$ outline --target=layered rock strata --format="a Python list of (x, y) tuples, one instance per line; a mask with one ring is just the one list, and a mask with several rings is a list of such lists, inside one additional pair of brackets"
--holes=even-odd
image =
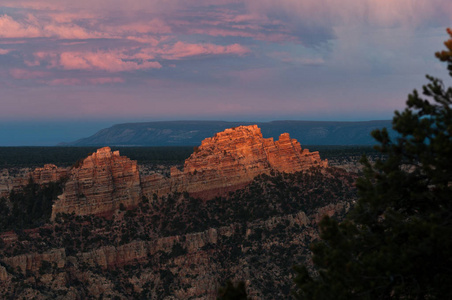
[(244, 187), (252, 181), (257, 175), (274, 171), (290, 173), (309, 169), (313, 166), (327, 167), (327, 160), (322, 161), (318, 152), (310, 152), (306, 149), (302, 149), (298, 141), (290, 138), (289, 134), (285, 133), (280, 136), (278, 141), (274, 141), (273, 138), (263, 138), (261, 131), (255, 124), (228, 129), (202, 141), (202, 143), (186, 161), (183, 170), (172, 169), (170, 179), (157, 174), (142, 178), (143, 194), (149, 198), (155, 193), (160, 196), (172, 192), (181, 192), (185, 191), (196, 197), (204, 199), (210, 199)]
[(140, 178), (137, 163), (125, 157), (119, 155), (119, 151), (112, 152), (109, 147), (105, 147), (83, 160), (80, 166), (71, 169), (68, 173), (68, 180), (65, 185), (63, 193), (54, 204), (52, 210), (52, 220), (59, 213), (75, 213), (79, 215), (94, 214), (104, 214), (109, 213), (118, 208), (122, 204), (126, 207), (136, 206), (141, 199), (142, 194), (140, 184)]
[(68, 174), (69, 179), (62, 194), (53, 206), (52, 219), (59, 213), (74, 213), (82, 215), (91, 214), (107, 214), (118, 208), (121, 203), (126, 207), (137, 205), (142, 195), (152, 200), (154, 195), (161, 196), (174, 192), (187, 192), (192, 196), (206, 200), (225, 195), (229, 192), (245, 187), (258, 175), (274, 171), (290, 173), (309, 169), (314, 166), (327, 167), (327, 161), (322, 161), (318, 152), (310, 152), (306, 149), (302, 149), (299, 142), (292, 138), (286, 133), (282, 134), (277, 142), (270, 138), (263, 138), (261, 131), (255, 124), (228, 129), (204, 140), (191, 156), (186, 160), (182, 171), (172, 167), (170, 177), (166, 177), (160, 174), (156, 174), (140, 177), (136, 162), (120, 156), (118, 151), (113, 152), (107, 147), (100, 149), (95, 153), (84, 160), (81, 166), (72, 169)]

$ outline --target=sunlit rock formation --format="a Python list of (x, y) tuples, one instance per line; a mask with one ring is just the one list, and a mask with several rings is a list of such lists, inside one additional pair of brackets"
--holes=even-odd
[(302, 150), (299, 141), (291, 139), (288, 133), (282, 134), (277, 142), (270, 138), (263, 138), (261, 131), (255, 124), (228, 129), (202, 141), (202, 143), (186, 161), (183, 170), (171, 169), (171, 178), (166, 178), (157, 174), (142, 178), (143, 194), (150, 198), (154, 193), (160, 196), (172, 192), (181, 192), (185, 191), (196, 197), (204, 199), (210, 199), (244, 187), (254, 179), (257, 175), (274, 171), (290, 173), (309, 169), (314, 166), (327, 167), (327, 161), (322, 161), (318, 152), (310, 152), (306, 149)]
[(155, 195), (160, 196), (175, 192), (187, 192), (192, 196), (207, 200), (244, 187), (252, 181), (257, 175), (274, 171), (290, 173), (309, 169), (314, 166), (327, 167), (327, 161), (322, 161), (318, 152), (310, 152), (306, 149), (302, 149), (299, 142), (290, 138), (289, 134), (283, 133), (277, 142), (270, 138), (263, 138), (261, 131), (256, 125), (231, 128), (217, 134), (213, 137), (205, 139), (202, 143), (186, 161), (182, 171), (172, 167), (170, 177), (154, 174), (140, 178), (136, 162), (124, 157), (120, 156), (118, 151), (113, 152), (107, 147), (100, 149), (95, 153), (84, 160), (81, 165), (73, 168), (68, 174), (69, 179), (64, 188), (64, 192), (54, 204), (52, 214), (53, 219), (57, 213), (96, 214), (108, 214), (118, 208), (121, 203), (126, 207), (137, 205), (143, 195), (150, 199)]
[(79, 166), (72, 168), (68, 173), (68, 180), (64, 188), (64, 192), (54, 204), (52, 211), (52, 220), (59, 213), (75, 213), (80, 215), (93, 214), (104, 214), (109, 213), (118, 208), (121, 204), (128, 208), (137, 205), (141, 198), (141, 194), (140, 180), (137, 162), (119, 155), (119, 151), (112, 152), (109, 146), (101, 149), (84, 159)]

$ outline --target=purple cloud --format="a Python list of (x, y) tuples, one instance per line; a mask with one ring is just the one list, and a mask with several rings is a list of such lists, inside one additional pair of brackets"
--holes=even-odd
[[(375, 111), (386, 118), (403, 105), (407, 92), (423, 83), (424, 73), (443, 72), (441, 65), (434, 60), (433, 52), (440, 49), (452, 12), (451, 0), (345, 0), (340, 2), (331, 0), (218, 0), (214, 1), (150, 0), (123, 1), (115, 0), (78, 1), (60, 0), (3, 0), (0, 7), (0, 86), (4, 91), (1, 118), (51, 118), (57, 114), (69, 117), (101, 115), (105, 117), (136, 116), (195, 118), (204, 115), (227, 117), (264, 115), (268, 118), (280, 116), (317, 116), (339, 114), (344, 118), (360, 111), (370, 115)], [(52, 108), (42, 110), (39, 105)], [(125, 106), (121, 99), (128, 99)]]

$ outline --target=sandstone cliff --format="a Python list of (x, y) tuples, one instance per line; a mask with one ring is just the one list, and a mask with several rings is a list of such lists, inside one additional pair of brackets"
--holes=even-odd
[(120, 156), (118, 151), (112, 152), (109, 147), (102, 148), (92, 155), (85, 159), (81, 165), (69, 171), (69, 179), (64, 188), (64, 192), (54, 204), (52, 212), (52, 220), (59, 213), (70, 213), (74, 212), (78, 215), (95, 214), (108, 214), (118, 208), (121, 203), (126, 207), (131, 207), (137, 205), (143, 195), (152, 200), (154, 194), (161, 196), (176, 192), (187, 192), (192, 196), (206, 200), (225, 195), (229, 192), (245, 187), (258, 175), (274, 171), (290, 173), (308, 169), (314, 166), (327, 167), (327, 161), (322, 161), (318, 152), (310, 152), (306, 149), (302, 149), (299, 142), (292, 138), (286, 133), (281, 135), (278, 141), (273, 141), (273, 138), (263, 138), (261, 131), (255, 124), (228, 129), (204, 140), (194, 153), (186, 160), (182, 172), (174, 167), (169, 178), (159, 174), (154, 174), (140, 178), (136, 162)]
[(68, 173), (68, 180), (65, 185), (63, 194), (59, 198), (54, 204), (52, 210), (52, 220), (59, 213), (69, 213), (73, 212), (78, 215), (95, 214), (104, 214), (109, 213), (118, 208), (122, 204), (126, 207), (136, 206), (141, 198), (140, 178), (136, 161), (120, 156), (118, 151), (112, 152), (109, 147), (105, 147), (83, 160), (80, 166), (72, 168)]
[(290, 173), (309, 169), (313, 166), (327, 167), (327, 161), (321, 161), (318, 151), (312, 153), (306, 149), (302, 149), (299, 142), (290, 138), (288, 133), (282, 134), (276, 143), (272, 138), (263, 138), (261, 131), (256, 125), (233, 127), (217, 134), (213, 137), (205, 139), (192, 155), (185, 162), (183, 172), (173, 168), (170, 179), (156, 174), (142, 178), (143, 194), (149, 198), (155, 193), (160, 196), (172, 192), (188, 192), (190, 195), (204, 199), (210, 199), (244, 187), (248, 184), (258, 175), (275, 171)]

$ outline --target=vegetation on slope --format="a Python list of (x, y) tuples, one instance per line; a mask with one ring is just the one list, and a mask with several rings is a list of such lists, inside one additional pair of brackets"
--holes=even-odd
[[(309, 252), (307, 247), (316, 236), (315, 221), (319, 207), (341, 204), (340, 219), (356, 196), (353, 184), (355, 177), (340, 169), (331, 168), (323, 171), (318, 169), (292, 174), (259, 175), (247, 188), (232, 193), (227, 197), (214, 199), (206, 202), (189, 197), (186, 193), (170, 195), (162, 198), (144, 199), (137, 208), (130, 210), (119, 210), (113, 219), (91, 216), (59, 215), (54, 222), (32, 230), (16, 230), (19, 239), (0, 242), (0, 261), (23, 254), (46, 253), (62, 248), (71, 263), (63, 268), (57, 267), (54, 263), (41, 265), (39, 275), (29, 271), (28, 275), (13, 269), (6, 269), (18, 281), (9, 286), (8, 295), (24, 295), (25, 291), (31, 291), (45, 297), (67, 294), (71, 287), (76, 287), (78, 295), (91, 296), (93, 281), (107, 282), (113, 286), (104, 296), (112, 298), (116, 297), (161, 299), (182, 290), (189, 291), (196, 283), (213, 281), (222, 284), (228, 279), (245, 278), (249, 280), (254, 297), (270, 298), (276, 295), (283, 299), (288, 296), (293, 284), (288, 280), (293, 265), (307, 259)], [(157, 245), (156, 241), (163, 238), (177, 241), (172, 246), (154, 252), (143, 260), (129, 262), (125, 265), (108, 269), (84, 262), (82, 253), (113, 247), (117, 249), (142, 242)], [(52, 288), (52, 285), (38, 281), (34, 286), (22, 285), (35, 275), (39, 278), (44, 275), (55, 280), (64, 276), (67, 287)], [(217, 243), (207, 243), (196, 248), (192, 243), (211, 231), (214, 227), (217, 231)], [(293, 215), (304, 211), (311, 219), (308, 224), (301, 226), (293, 220)], [(204, 263), (187, 263), (196, 259)]]
[[(302, 211), (311, 215), (317, 208), (340, 202), (350, 202), (357, 197), (353, 184), (356, 177), (336, 168), (329, 168), (323, 171), (314, 168), (308, 172), (299, 172), (291, 174), (277, 173), (272, 176), (264, 174), (258, 177), (247, 187), (232, 193), (227, 197), (218, 197), (212, 200), (206, 201), (191, 197), (186, 193), (177, 193), (149, 200), (145, 198), (136, 209), (120, 211), (116, 217), (109, 219), (93, 216), (79, 216), (63, 214), (56, 217), (56, 224), (47, 224), (49, 238), (37, 250), (42, 251), (54, 248), (67, 247), (79, 251), (87, 251), (106, 244), (118, 246), (134, 240), (149, 240), (160, 237), (188, 234), (237, 223), (244, 224), (277, 216), (292, 214)], [(34, 184), (30, 184), (24, 193), (19, 194), (20, 204), (24, 210), (18, 218), (24, 222), (23, 216), (30, 216), (28, 226), (18, 226), (10, 222), (3, 228), (10, 229), (32, 228), (32, 224), (43, 225), (44, 216), (49, 220), (50, 210), (46, 210), (46, 214), (38, 214), (34, 217), (27, 213), (39, 199), (35, 195), (48, 195), (55, 190), (45, 186), (42, 191)], [(5, 253), (17, 255), (21, 252), (12, 245), (10, 250), (4, 249)], [(33, 243), (20, 249), (33, 252)], [(12, 220), (13, 216), (6, 215), (6, 220)], [(71, 240), (70, 246), (64, 239)]]

